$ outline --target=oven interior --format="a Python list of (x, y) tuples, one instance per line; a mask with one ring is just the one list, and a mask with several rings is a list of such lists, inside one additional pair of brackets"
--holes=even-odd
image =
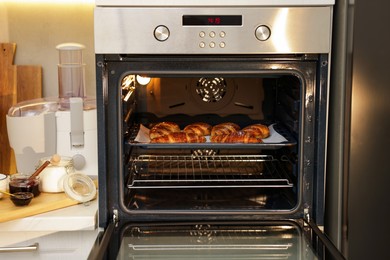
[[(218, 212), (262, 214), (267, 213), (291, 213), (300, 206), (302, 178), (300, 174), (300, 145), (305, 89), (303, 80), (295, 74), (288, 73), (238, 74), (175, 75), (147, 74), (140, 75), (124, 73), (121, 82), (121, 97), (123, 121), (124, 155), (123, 183), (124, 189), (123, 202), (128, 212), (171, 212), (214, 213)], [(275, 139), (259, 144), (221, 143), (159, 144), (148, 143), (147, 130), (154, 124), (163, 121), (172, 121), (178, 123), (182, 129), (188, 124), (196, 122), (204, 122), (214, 125), (225, 122), (233, 122), (243, 127), (256, 123), (266, 124), (273, 129), (271, 134)]]

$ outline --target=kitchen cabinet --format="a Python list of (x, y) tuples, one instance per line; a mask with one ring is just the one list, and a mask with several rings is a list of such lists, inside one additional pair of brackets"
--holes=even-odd
[[(41, 236), (11, 245), (13, 247), (24, 247), (33, 245), (37, 243), (37, 249), (23, 252), (6, 252), (0, 253), (0, 259), (27, 259), (31, 260), (36, 259), (56, 259), (58, 260), (62, 259), (66, 260), (71, 259), (87, 259), (93, 244), (96, 238), (97, 232), (96, 230), (85, 230), (83, 231), (64, 231), (52, 233), (47, 235)], [(14, 235), (20, 236), (19, 232), (14, 232)]]
[(75, 259), (86, 259), (90, 251), (98, 233), (97, 224), (97, 199), (87, 204), (81, 204), (33, 216), (2, 223), (0, 223), (0, 248), (17, 247), (23, 247), (38, 244), (38, 249), (24, 252), (0, 252), (0, 259)]

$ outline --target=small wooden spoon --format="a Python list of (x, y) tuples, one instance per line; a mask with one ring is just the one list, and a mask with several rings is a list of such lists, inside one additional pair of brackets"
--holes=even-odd
[(0, 193), (6, 194), (10, 196), (15, 196), (15, 195), (5, 191), (0, 190)]
[(58, 165), (59, 161), (60, 163), (61, 157), (59, 155), (55, 154), (51, 157), (51, 159), (44, 162), (29, 178), (30, 182), (32, 180), (37, 176), (51, 163), (54, 165)]

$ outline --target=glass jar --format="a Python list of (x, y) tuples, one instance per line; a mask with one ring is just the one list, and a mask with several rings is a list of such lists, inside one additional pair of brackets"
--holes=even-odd
[[(65, 177), (69, 174), (76, 172), (73, 165), (73, 159), (70, 157), (63, 157), (56, 163), (51, 163), (40, 173), (41, 185), (41, 191), (44, 192), (53, 193), (64, 192), (64, 187), (63, 182)], [(39, 165), (40, 166), (46, 161), (50, 161), (51, 157), (47, 157), (40, 160)]]
[(96, 187), (94, 181), (88, 176), (84, 174), (80, 173), (74, 173), (67, 175), (64, 179), (64, 190), (68, 197), (82, 203), (87, 202), (94, 199), (96, 197), (97, 193)]
[(31, 180), (29, 179), (30, 175), (25, 174), (21, 173), (17, 173), (15, 174), (10, 175), (9, 186), (9, 192), (13, 194), (17, 192), (30, 192), (34, 194), (34, 197), (37, 197), (40, 193), (40, 176), (33, 177), (35, 178)]

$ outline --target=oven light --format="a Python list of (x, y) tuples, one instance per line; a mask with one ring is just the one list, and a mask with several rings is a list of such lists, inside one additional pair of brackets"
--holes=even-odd
[(152, 78), (146, 77), (142, 77), (144, 76), (137, 75), (136, 77), (136, 81), (141, 85), (146, 85), (150, 83), (151, 79)]

